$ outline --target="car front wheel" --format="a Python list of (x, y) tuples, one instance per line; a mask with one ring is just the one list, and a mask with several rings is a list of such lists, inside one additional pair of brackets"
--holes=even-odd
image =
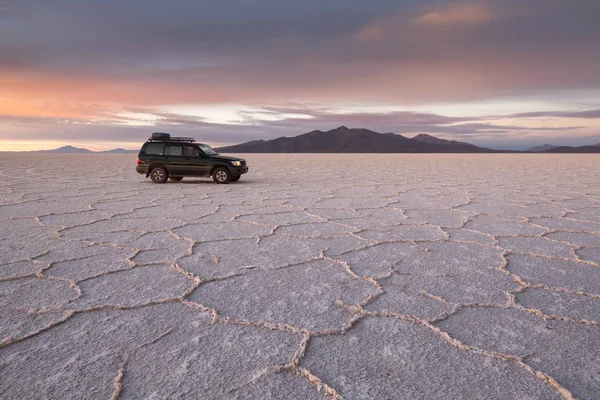
[(152, 182), (161, 184), (166, 182), (168, 178), (168, 173), (164, 168), (160, 167), (156, 167), (151, 170), (150, 175)]
[(213, 179), (216, 183), (221, 184), (225, 184), (229, 183), (231, 179), (231, 175), (230, 171), (226, 168), (222, 167), (218, 167), (220, 168), (215, 169), (213, 173)]

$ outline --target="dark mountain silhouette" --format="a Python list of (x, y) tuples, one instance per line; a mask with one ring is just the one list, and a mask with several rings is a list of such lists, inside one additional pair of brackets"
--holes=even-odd
[[(459, 141), (441, 139), (431, 135), (423, 133), (410, 138), (394, 133), (379, 133), (366, 129), (348, 128), (343, 126), (325, 132), (318, 130), (294, 137), (282, 137), (271, 140), (256, 140), (235, 145), (217, 148), (218, 151), (225, 153), (523, 153), (520, 151), (494, 150)], [(576, 147), (566, 146), (556, 146), (547, 144), (530, 148), (522, 152), (553, 153), (600, 153), (600, 143), (593, 145)], [(104, 151), (93, 151), (68, 145), (56, 149), (33, 151), (37, 153), (84, 154), (137, 154), (139, 150), (128, 150), (121, 148)]]
[(343, 126), (326, 132), (317, 130), (295, 137), (282, 137), (267, 141), (263, 140), (253, 141), (236, 145), (218, 148), (218, 151), (226, 153), (475, 153), (498, 152), (494, 150), (478, 147), (470, 144), (439, 139), (429, 135), (418, 135), (419, 139), (413, 138), (407, 138), (401, 135), (390, 133), (381, 134), (367, 129), (350, 129)]
[(50, 150), (40, 150), (34, 152), (43, 153), (49, 153), (72, 154), (88, 154), (92, 153), (113, 154), (121, 154), (138, 153), (138, 150), (128, 150), (120, 148), (104, 151), (100, 151), (96, 152), (83, 148), (79, 148), (68, 145), (56, 149)]
[(89, 150), (84, 148), (79, 148), (68, 145), (56, 149), (50, 150), (42, 150), (38, 152), (49, 153), (89, 153), (93, 152)]
[(453, 140), (447, 140), (438, 138), (428, 134), (423, 133), (415, 136), (411, 139), (426, 143), (440, 145), (454, 145), (452, 146), (461, 145), (478, 148), (476, 146), (465, 142), (461, 142)]
[(126, 154), (137, 153), (140, 151), (138, 150), (127, 150), (122, 148), (112, 149), (114, 150), (101, 151), (97, 153), (116, 154)]
[(554, 145), (548, 144), (543, 144), (545, 145), (535, 146), (530, 148), (524, 151), (531, 152), (541, 152), (552, 149), (557, 147), (559, 147)]
[(550, 149), (542, 152), (543, 153), (600, 153), (600, 146), (595, 145), (591, 146), (589, 145), (587, 146), (572, 147), (570, 146), (561, 146)]

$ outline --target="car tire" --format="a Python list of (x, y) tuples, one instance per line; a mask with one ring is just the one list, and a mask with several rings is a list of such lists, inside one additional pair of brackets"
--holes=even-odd
[(213, 172), (213, 181), (219, 184), (227, 184), (231, 181), (232, 177), (230, 172), (227, 168), (223, 167), (217, 167)]
[(168, 178), (168, 173), (165, 168), (160, 167), (156, 167), (151, 170), (150, 175), (152, 182), (156, 183), (161, 184), (166, 182)]
[(182, 177), (169, 177), (170, 180), (174, 182), (178, 182), (182, 180), (184, 178)]
[(236, 182), (239, 181), (240, 177), (241, 179), (241, 175), (235, 175), (233, 176), (232, 176), (230, 181), (232, 182)]

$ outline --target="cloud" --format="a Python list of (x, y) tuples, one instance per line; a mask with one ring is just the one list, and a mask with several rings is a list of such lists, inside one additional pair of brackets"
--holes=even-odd
[(542, 131), (543, 132), (550, 132), (554, 131), (563, 132), (571, 131), (582, 128), (582, 126), (556, 127), (529, 127), (514, 125), (501, 125), (485, 123), (467, 123), (465, 124), (461, 124), (443, 127), (439, 127), (443, 133), (459, 136), (466, 135), (474, 135), (497, 134), (497, 133), (506, 134), (510, 133), (511, 131), (528, 132)]
[[(600, 59), (596, 49), (600, 26), (588, 16), (600, 13), (597, 2), (589, 0), (570, 2), (547, 0), (542, 8), (514, 0), (478, 2), (446, 1), (439, 7), (424, 10), (422, 2), (381, 0), (365, 3), (336, 0), (314, 4), (267, 1), (259, 8), (241, 0), (166, 3), (156, 0), (119, 2), (111, 0), (98, 5), (87, 2), (52, 2), (24, 0), (5, 16), (0, 25), (0, 84), (6, 96), (153, 105), (163, 103), (254, 103), (293, 101), (370, 101), (418, 104), (471, 100), (501, 96), (538, 94), (554, 89), (559, 91), (600, 87), (600, 77), (595, 71)], [(483, 25), (478, 25), (476, 35), (452, 34), (447, 30), (431, 29), (433, 25), (450, 27), (485, 20), (486, 15), (494, 15)], [(416, 18), (425, 24), (410, 24)]]
[(382, 42), (384, 38), (384, 34), (383, 29), (379, 26), (369, 26), (364, 29), (357, 34), (357, 39), (359, 43), (373, 43)]
[[(107, 118), (93, 121), (83, 118), (28, 117), (9, 115), (0, 115), (0, 128), (14, 126), (20, 127), (9, 134), (4, 133), (4, 138), (10, 140), (34, 139), (43, 133), (46, 139), (51, 138), (61, 141), (77, 138), (78, 142), (110, 141), (116, 145), (120, 142), (144, 141), (151, 131), (164, 131), (181, 136), (192, 136), (209, 143), (216, 145), (234, 144), (257, 139), (271, 139), (283, 136), (295, 136), (314, 130), (328, 130), (343, 125), (354, 127), (363, 127), (383, 133), (389, 132), (411, 136), (421, 133), (428, 133), (450, 139), (465, 137), (490, 140), (494, 140), (518, 136), (526, 137), (542, 132), (570, 132), (582, 128), (577, 126), (562, 127), (548, 126), (531, 127), (483, 122), (492, 117), (451, 117), (430, 113), (409, 112), (405, 111), (381, 113), (353, 112), (341, 113), (337, 110), (316, 107), (303, 107), (299, 104), (291, 104), (285, 107), (275, 106), (263, 106), (259, 110), (241, 111), (243, 117), (239, 123), (232, 124), (207, 122), (204, 118), (192, 115), (163, 112), (151, 109), (138, 108), (122, 111)], [(142, 123), (132, 115), (147, 115), (153, 116)], [(288, 117), (296, 114), (304, 117)]]
[(590, 109), (592, 110), (576, 111), (542, 111), (534, 112), (520, 113), (512, 115), (512, 117), (519, 118), (537, 118), (541, 117), (564, 118), (571, 118), (594, 119), (600, 119), (600, 109)]
[(491, 21), (492, 17), (492, 12), (488, 5), (483, 3), (459, 3), (436, 9), (413, 19), (413, 23), (417, 25), (439, 27), (458, 26), (462, 27), (471, 26), (478, 26), (483, 25)]
[[(427, 125), (448, 124), (477, 119), (469, 117), (450, 117), (429, 113), (406, 111), (380, 112), (344, 112), (340, 110), (332, 109), (320, 109), (295, 107), (291, 108), (287, 107), (281, 107), (265, 106), (253, 114), (259, 114), (258, 118), (252, 118), (253, 112), (245, 113), (250, 121), (256, 123), (265, 123), (259, 117), (263, 110), (276, 114), (296, 114), (311, 117), (311, 121), (325, 125), (335, 124), (341, 122), (354, 126), (367, 126), (375, 121), (380, 124), (384, 124), (389, 126), (400, 125)], [(288, 118), (297, 121), (306, 121), (306, 118)], [(279, 122), (270, 122), (273, 123), (283, 123), (289, 119), (283, 119)]]

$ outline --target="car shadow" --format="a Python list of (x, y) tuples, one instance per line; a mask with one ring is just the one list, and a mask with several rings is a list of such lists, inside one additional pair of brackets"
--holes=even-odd
[[(204, 185), (216, 185), (218, 184), (211, 179), (202, 180), (200, 179), (188, 180), (184, 179), (184, 180), (176, 182), (169, 180), (162, 185), (197, 185), (201, 184)], [(236, 182), (231, 182), (227, 185), (246, 185), (256, 183), (252, 181), (246, 180), (241, 180)], [(155, 184), (151, 180), (147, 180), (143, 182), (149, 184)]]

